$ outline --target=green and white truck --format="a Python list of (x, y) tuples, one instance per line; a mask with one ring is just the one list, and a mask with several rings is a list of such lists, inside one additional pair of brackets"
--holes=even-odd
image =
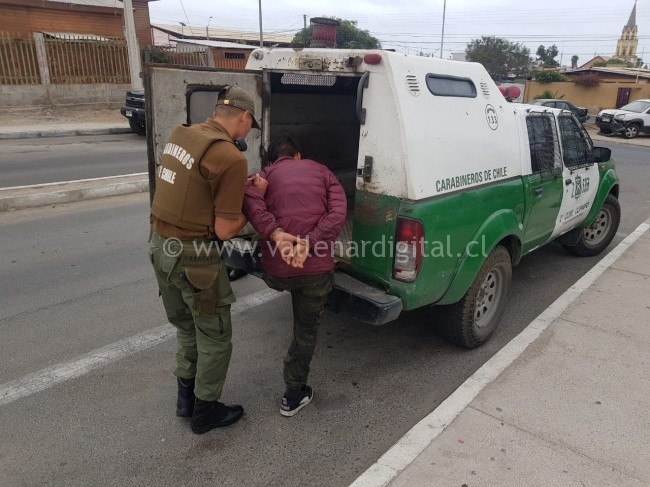
[[(252, 52), (245, 71), (222, 71), (200, 68), (149, 66), (145, 71), (150, 176), (153, 192), (156, 163), (169, 133), (177, 124), (202, 122), (211, 114), (218, 92), (228, 85), (238, 85), (256, 96), (256, 113), (261, 115), (262, 131), (252, 131), (247, 140), (250, 174), (264, 164), (264, 148), (277, 135), (289, 134), (299, 142), (307, 156), (325, 164), (336, 174), (348, 195), (349, 215), (347, 223), (335, 246), (337, 264), (330, 304), (333, 311), (345, 311), (363, 323), (382, 324), (396, 319), (402, 311), (434, 306), (433, 312), (445, 313), (443, 334), (452, 342), (471, 349), (486, 341), (494, 331), (505, 308), (513, 267), (528, 253), (554, 240), (579, 257), (601, 253), (614, 238), (620, 221), (619, 182), (609, 148), (596, 148), (578, 120), (568, 111), (507, 102), (482, 65), (407, 55), (380, 50), (276, 49), (259, 48)], [(259, 274), (255, 248), (247, 238), (231, 239), (223, 254), (227, 263)]]

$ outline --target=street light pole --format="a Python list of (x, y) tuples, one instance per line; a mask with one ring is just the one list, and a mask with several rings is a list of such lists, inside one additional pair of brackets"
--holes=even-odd
[(442, 26), (441, 43), (440, 54), (440, 58), (441, 60), (443, 55), (444, 35), (445, 24), (446, 8), (446, 0), (444, 0), (443, 7), (443, 15)]
[(206, 36), (208, 41), (210, 40), (209, 33), (209, 26), (210, 22), (213, 17), (214, 16), (210, 16), (208, 20), (208, 22), (206, 28)]
[(141, 65), (141, 61), (138, 43), (135, 31), (135, 27), (132, 4), (131, 0), (124, 0), (123, 6), (124, 12), (124, 18), (125, 24), (124, 28), (129, 58), (129, 65), (131, 77), (131, 84), (132, 90), (143, 90), (143, 85), (141, 77), (140, 79)]
[(262, 11), (261, 0), (258, 0), (259, 8), (259, 19), (260, 39), (260, 47), (263, 47), (263, 38), (262, 19)]

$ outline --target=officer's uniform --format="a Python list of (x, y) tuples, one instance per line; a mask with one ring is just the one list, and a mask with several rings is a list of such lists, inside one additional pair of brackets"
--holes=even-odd
[(177, 328), (178, 347), (174, 372), (179, 379), (196, 379), (194, 392), (197, 398), (206, 401), (216, 401), (220, 398), (232, 351), (230, 306), (235, 298), (230, 286), (226, 269), (220, 258), (218, 244), (213, 228), (215, 215), (236, 220), (240, 216), (248, 163), (223, 127), (211, 119), (202, 124), (178, 127), (172, 133), (164, 149), (156, 175), (156, 189), (151, 209), (152, 235), (150, 242), (150, 255), (169, 322)]

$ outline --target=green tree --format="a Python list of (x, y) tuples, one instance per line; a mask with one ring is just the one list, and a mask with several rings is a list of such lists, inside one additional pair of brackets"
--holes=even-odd
[[(342, 49), (375, 49), (381, 48), (379, 40), (371, 35), (367, 30), (362, 30), (357, 27), (357, 21), (335, 19), (340, 21), (340, 25), (337, 28), (337, 48)], [(292, 46), (297, 47), (308, 47), (312, 37), (312, 27), (310, 26), (297, 32), (292, 41)]]
[(513, 43), (503, 38), (492, 36), (482, 36), (481, 39), (473, 39), (466, 47), (466, 60), (480, 63), (484, 66), (493, 79), (498, 80), (508, 76), (510, 74), (514, 74), (519, 76), (528, 74), (530, 61), (530, 52), (528, 48), (518, 43)]
[(559, 67), (559, 62), (554, 59), (560, 53), (556, 45), (553, 45), (547, 48), (541, 44), (536, 51), (537, 59), (542, 62), (542, 66), (546, 68), (550, 68)]

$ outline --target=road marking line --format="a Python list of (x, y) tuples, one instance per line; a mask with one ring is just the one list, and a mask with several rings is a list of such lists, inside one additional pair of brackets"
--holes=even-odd
[[(170, 323), (149, 330), (132, 337), (118, 341), (101, 348), (92, 351), (71, 362), (57, 364), (15, 380), (0, 385), (0, 406), (10, 403), (16, 400), (47, 389), (55, 385), (86, 374), (96, 369), (155, 346), (175, 337), (175, 329)], [(271, 301), (281, 296), (283, 293), (270, 289), (266, 289), (243, 297), (233, 304), (231, 310), (233, 317), (249, 309)]]
[(410, 430), (377, 461), (352, 483), (350, 487), (385, 487), (403, 470), (414, 461), (435, 438), (440, 435), (486, 386), (492, 382), (539, 337), (546, 328), (553, 322), (609, 268), (622, 256), (627, 249), (650, 229), (650, 220), (647, 220), (604, 257), (580, 279), (559, 297), (521, 332), (463, 383), (444, 401)]
[(44, 188), (52, 186), (73, 184), (78, 183), (83, 183), (97, 181), (109, 180), (132, 177), (141, 176), (145, 176), (149, 173), (144, 172), (142, 173), (133, 173), (129, 174), (95, 178), (76, 180), (65, 181), (61, 181), (49, 183), (44, 183), (32, 185), (18, 186), (4, 187), (0, 188), (0, 191), (18, 190), (25, 189), (35, 189)]

